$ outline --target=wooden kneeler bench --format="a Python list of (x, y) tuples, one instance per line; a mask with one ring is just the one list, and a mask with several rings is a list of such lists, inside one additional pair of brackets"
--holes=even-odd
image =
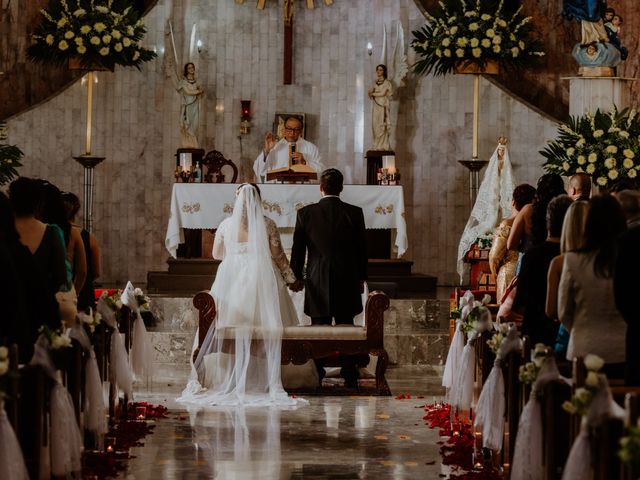
[[(389, 307), (389, 299), (382, 291), (375, 291), (370, 293), (365, 306), (365, 327), (301, 326), (285, 327), (283, 333), (281, 356), (282, 365), (292, 363), (299, 366), (310, 360), (326, 357), (338, 352), (346, 354), (365, 354), (377, 356), (375, 375), (376, 386), (374, 394), (382, 396), (390, 396), (391, 394), (385, 375), (389, 360), (388, 355), (384, 347), (384, 313)], [(199, 312), (199, 332), (198, 347), (193, 354), (194, 361), (210, 327), (215, 322), (216, 314), (216, 306), (213, 298), (208, 291), (202, 291), (195, 295), (192, 303)]]

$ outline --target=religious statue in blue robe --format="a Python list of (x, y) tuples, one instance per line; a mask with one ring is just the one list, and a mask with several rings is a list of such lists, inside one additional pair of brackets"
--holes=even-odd
[(568, 18), (571, 19), (575, 18), (577, 21), (581, 21), (585, 20), (591, 22), (597, 22), (603, 18), (606, 7), (606, 0), (564, 0), (563, 5), (563, 15)]

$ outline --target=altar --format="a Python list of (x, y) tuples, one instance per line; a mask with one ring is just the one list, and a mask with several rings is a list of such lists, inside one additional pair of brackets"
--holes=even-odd
[[(184, 229), (216, 229), (223, 220), (231, 215), (235, 199), (235, 190), (239, 184), (190, 184), (176, 183), (173, 187), (165, 245), (172, 257), (176, 258), (179, 244), (184, 242)], [(392, 229), (396, 231), (395, 242), (398, 258), (406, 252), (408, 244), (406, 228), (403, 192), (402, 186), (352, 185), (345, 185), (340, 197), (343, 201), (363, 208), (366, 229)], [(272, 219), (279, 228), (294, 228), (298, 210), (307, 205), (318, 202), (321, 197), (318, 185), (294, 184), (261, 184), (260, 187), (265, 215)]]

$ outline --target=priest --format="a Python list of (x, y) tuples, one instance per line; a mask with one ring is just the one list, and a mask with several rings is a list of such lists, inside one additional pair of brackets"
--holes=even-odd
[(265, 137), (263, 151), (259, 154), (254, 163), (253, 169), (258, 182), (265, 182), (268, 171), (289, 167), (290, 157), (292, 164), (298, 164), (307, 165), (314, 169), (317, 173), (322, 172), (325, 168), (320, 155), (316, 146), (300, 137), (302, 130), (302, 122), (298, 118), (291, 116), (286, 119), (284, 126), (284, 137), (277, 142), (271, 132), (267, 133)]

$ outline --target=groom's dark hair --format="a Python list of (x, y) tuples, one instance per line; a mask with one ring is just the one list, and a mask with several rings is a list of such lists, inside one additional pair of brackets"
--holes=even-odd
[(321, 176), (320, 183), (325, 194), (330, 195), (339, 195), (343, 188), (343, 177), (342, 173), (338, 170), (334, 168), (330, 168), (322, 172)]

